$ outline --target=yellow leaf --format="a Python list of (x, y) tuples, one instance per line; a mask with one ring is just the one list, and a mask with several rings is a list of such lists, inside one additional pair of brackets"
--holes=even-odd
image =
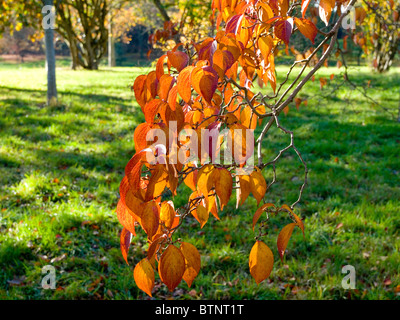
[(171, 228), (171, 227), (173, 224), (175, 217), (176, 211), (175, 213), (174, 207), (172, 201), (167, 201), (169, 202), (164, 202), (161, 204), (160, 215), (160, 220), (164, 222), (164, 223), (167, 228)]
[(185, 271), (185, 259), (182, 253), (178, 248), (171, 244), (163, 253), (160, 259), (158, 266), (159, 274), (161, 279), (163, 283), (167, 285), (168, 289), (172, 292), (178, 285), (181, 281)]
[(249, 264), (250, 272), (257, 284), (268, 278), (272, 270), (274, 261), (273, 254), (269, 247), (261, 241), (257, 241), (254, 245), (250, 253)]
[(185, 271), (183, 277), (184, 281), (188, 284), (188, 287), (191, 287), (191, 285), (194, 279), (198, 274), (200, 270), (201, 266), (201, 258), (199, 253), (195, 246), (191, 244), (186, 242), (182, 242), (180, 248), (181, 251), (185, 259)]
[(212, 178), (215, 182), (215, 191), (218, 197), (219, 197), (221, 209), (221, 211), (228, 202), (231, 196), (233, 187), (233, 183), (231, 173), (227, 170), (223, 168), (219, 168), (214, 170), (213, 176)]
[(267, 185), (265, 180), (261, 172), (257, 167), (256, 170), (251, 173), (250, 178), (250, 189), (253, 195), (256, 199), (257, 201), (257, 205), (260, 205), (259, 204), (263, 198), (267, 190)]
[(134, 271), (134, 279), (136, 283), (139, 288), (150, 296), (152, 297), (151, 293), (154, 286), (155, 279), (153, 267), (147, 258), (146, 258), (142, 260), (135, 266)]

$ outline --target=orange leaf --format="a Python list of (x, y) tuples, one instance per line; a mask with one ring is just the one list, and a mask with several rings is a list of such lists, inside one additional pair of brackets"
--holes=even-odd
[(255, 226), (257, 222), (261, 216), (265, 211), (265, 209), (270, 208), (268, 207), (273, 207), (275, 208), (274, 204), (270, 203), (265, 203), (267, 204), (262, 205), (256, 212), (253, 217), (253, 232), (255, 227)]
[(183, 52), (179, 51), (175, 51), (175, 52), (168, 51), (167, 53), (168, 59), (172, 66), (178, 70), (178, 72), (182, 71), (187, 65), (189, 61), (189, 58), (187, 54)]
[(147, 102), (146, 97), (146, 88), (145, 83), (146, 85), (146, 80), (147, 76), (145, 75), (139, 75), (135, 80), (133, 87), (133, 89), (137, 103), (141, 106), (142, 110), (146, 103)]
[(270, 53), (272, 49), (274, 44), (273, 40), (271, 36), (266, 36), (264, 37), (260, 37), (258, 40), (258, 45), (264, 60), (267, 60)]
[(162, 236), (158, 236), (160, 237), (154, 237), (156, 238), (150, 245), (147, 252), (147, 259), (151, 260), (155, 254), (158, 248), (159, 248), (160, 242), (162, 242), (165, 238)]
[(212, 179), (214, 180), (215, 184), (215, 191), (220, 201), (221, 210), (223, 209), (225, 205), (227, 205), (232, 193), (233, 185), (232, 177), (230, 172), (224, 168), (218, 168), (213, 171), (213, 175)]
[(217, 49), (219, 50), (216, 50), (213, 56), (213, 67), (216, 71), (217, 72), (220, 79), (223, 80), (226, 72), (234, 63), (235, 61), (234, 57), (230, 51)]
[(184, 180), (184, 183), (193, 191), (197, 190), (196, 189), (197, 179), (198, 174), (198, 170), (194, 170), (187, 174), (187, 175)]
[(151, 240), (153, 237), (157, 232), (159, 225), (159, 208), (155, 201), (150, 201), (145, 204), (142, 215), (141, 219), (141, 223), (144, 230), (147, 234), (148, 238)]
[(161, 77), (163, 74), (164, 76), (164, 62), (167, 55), (163, 55), (158, 59), (156, 67), (156, 76), (159, 81)]
[(160, 220), (164, 222), (164, 223), (167, 228), (171, 228), (174, 222), (175, 217), (176, 213), (174, 208), (173, 205), (172, 201), (166, 201), (161, 204), (160, 216)]
[(250, 178), (250, 189), (253, 195), (256, 199), (257, 201), (257, 205), (259, 205), (267, 190), (267, 185), (265, 180), (261, 172), (257, 167), (256, 170), (251, 173)]
[(297, 26), (299, 30), (306, 38), (310, 39), (313, 44), (314, 44), (315, 38), (316, 37), (318, 32), (316, 27), (313, 22), (310, 21), (310, 20), (298, 18), (296, 18), (295, 16), (294, 21)]
[(135, 129), (134, 134), (134, 141), (136, 153), (142, 150), (148, 146), (146, 139), (147, 133), (150, 131), (151, 127), (148, 123), (144, 122), (146, 123), (142, 123)]
[(212, 175), (214, 168), (214, 166), (210, 164), (206, 164), (208, 165), (203, 166), (200, 170), (197, 177), (197, 190), (199, 191), (200, 195), (204, 195), (206, 203), (208, 207), (208, 195), (211, 189), (214, 185), (213, 178), (212, 180)]
[(130, 159), (125, 168), (125, 174), (129, 183), (132, 192), (134, 193), (139, 189), (141, 166), (142, 168), (142, 159), (143, 153), (139, 152), (138, 152)]
[(189, 288), (190, 288), (193, 281), (198, 274), (200, 270), (201, 266), (201, 257), (196, 247), (191, 244), (186, 242), (182, 242), (180, 248), (181, 251), (185, 259), (185, 271), (183, 275), (183, 280), (187, 283)]
[(280, 231), (280, 232), (277, 239), (277, 245), (279, 254), (282, 262), (283, 262), (283, 256), (285, 252), (286, 248), (292, 234), (293, 230), (296, 225), (296, 223), (291, 223), (287, 225)]
[(149, 201), (156, 198), (160, 196), (164, 190), (167, 184), (168, 178), (168, 174), (165, 169), (165, 167), (163, 164), (159, 164), (155, 166), (155, 167), (152, 171), (148, 186), (147, 187), (145, 198), (145, 201)]
[(146, 122), (151, 125), (154, 121), (154, 119), (157, 114), (160, 107), (163, 102), (162, 100), (158, 99), (154, 99), (147, 103), (144, 108), (144, 113)]
[(282, 209), (287, 211), (290, 212), (294, 219), (295, 219), (296, 223), (302, 231), (304, 238), (304, 225), (302, 220), (292, 211), (290, 207), (285, 204), (279, 209), (282, 210)]
[(123, 228), (123, 229), (120, 236), (120, 248), (125, 261), (129, 265), (127, 258), (128, 253), (129, 249), (131, 243), (132, 235), (126, 228)]
[(153, 297), (151, 293), (154, 286), (155, 281), (155, 277), (153, 268), (151, 264), (147, 258), (145, 258), (142, 260), (135, 266), (134, 271), (134, 279), (136, 283), (137, 286), (151, 297)]
[(335, 0), (320, 0), (319, 7), (319, 15), (322, 21), (328, 26), (328, 25), (333, 8), (334, 10), (335, 4)]
[(199, 204), (196, 208), (196, 209), (192, 211), (192, 214), (200, 224), (200, 225), (202, 229), (207, 222), (209, 217), (209, 212), (203, 205)]
[(189, 103), (191, 99), (191, 91), (190, 80), (191, 74), (193, 70), (196, 67), (192, 66), (188, 66), (180, 72), (178, 77), (177, 80), (177, 89), (179, 94), (183, 100), (187, 103)]
[(167, 249), (163, 253), (160, 259), (158, 267), (160, 277), (163, 283), (167, 285), (168, 289), (172, 292), (178, 285), (180, 283), (185, 272), (185, 259), (182, 253), (178, 248), (173, 245), (169, 245)]
[(243, 204), (249, 195), (250, 193), (250, 176), (246, 175), (241, 175), (243, 176), (237, 176), (237, 183), (239, 183), (239, 188), (236, 189), (237, 199), (236, 208), (240, 207), (238, 206)]
[(218, 85), (218, 75), (216, 71), (212, 67), (208, 66), (204, 66), (202, 67), (195, 67), (191, 74), (191, 83), (195, 91), (204, 98), (207, 103), (211, 104), (211, 101), (216, 90)]
[(163, 74), (159, 80), (158, 93), (159, 98), (164, 101), (167, 101), (168, 96), (171, 89), (175, 82), (175, 78), (168, 74)]
[(302, 16), (304, 19), (305, 15), (305, 14), (311, 0), (302, 0), (301, 9)]
[(261, 241), (257, 241), (251, 250), (249, 260), (249, 264), (250, 272), (257, 284), (268, 278), (272, 270), (274, 261), (273, 254), (269, 247)]
[(129, 210), (124, 203), (120, 200), (117, 205), (117, 217), (122, 226), (128, 230), (133, 234), (136, 235), (135, 230), (135, 220), (131, 214), (130, 214)]

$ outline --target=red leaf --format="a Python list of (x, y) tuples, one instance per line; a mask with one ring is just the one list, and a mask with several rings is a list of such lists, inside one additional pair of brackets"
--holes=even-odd
[(286, 18), (288, 19), (283, 19), (279, 21), (275, 24), (275, 34), (279, 39), (283, 40), (285, 44), (289, 44), (289, 41), (292, 33), (293, 25), (293, 19), (291, 18)]
[(212, 67), (208, 66), (204, 66), (202, 67), (195, 67), (191, 74), (191, 83), (195, 91), (205, 99), (207, 103), (211, 104), (211, 101), (216, 90), (218, 85), (218, 75), (216, 71)]
[(125, 261), (129, 265), (127, 258), (127, 256), (129, 249), (131, 243), (132, 235), (126, 228), (123, 228), (123, 229), (120, 236), (120, 245), (121, 251)]

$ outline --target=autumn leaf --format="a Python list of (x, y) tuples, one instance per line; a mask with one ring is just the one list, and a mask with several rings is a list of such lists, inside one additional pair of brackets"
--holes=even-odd
[(176, 68), (178, 72), (182, 71), (187, 65), (189, 61), (189, 58), (187, 54), (183, 52), (179, 51), (171, 52), (173, 51), (169, 51), (167, 52), (168, 60), (174, 68)]
[(148, 146), (147, 144), (146, 137), (148, 132), (150, 131), (151, 127), (146, 121), (145, 123), (143, 123), (138, 126), (137, 127), (134, 132), (134, 141), (136, 153), (142, 150)]
[(217, 88), (218, 82), (218, 75), (216, 71), (212, 67), (208, 66), (201, 67), (195, 67), (192, 72), (190, 77), (191, 81), (190, 81), (194, 89), (199, 95), (203, 97), (208, 104), (210, 104), (214, 94)]
[(189, 103), (191, 99), (191, 91), (190, 80), (191, 74), (193, 70), (196, 67), (192, 66), (188, 66), (179, 73), (177, 80), (177, 89), (179, 94), (183, 100), (187, 103)]
[(331, 14), (335, 6), (335, 0), (320, 0), (319, 7), (319, 15), (322, 21), (328, 26)]
[(230, 52), (226, 50), (222, 50), (218, 49), (219, 50), (216, 50), (213, 56), (213, 67), (217, 73), (220, 79), (223, 80), (226, 72), (234, 63), (235, 61), (234, 57), (231, 52)]
[(201, 204), (199, 204), (196, 208), (196, 209), (192, 211), (192, 214), (195, 218), (200, 224), (201, 228), (205, 227), (204, 226), (207, 222), (209, 218), (209, 212), (206, 207)]
[(160, 220), (164, 223), (167, 228), (171, 228), (174, 222), (175, 216), (176, 214), (172, 201), (166, 201), (161, 204), (160, 215)]
[(272, 270), (274, 261), (273, 254), (269, 247), (261, 241), (256, 241), (256, 242), (251, 250), (249, 260), (249, 264), (250, 272), (252, 276), (255, 280), (257, 284), (268, 278)]
[(131, 242), (132, 236), (131, 232), (125, 228), (123, 228), (123, 229), (120, 236), (120, 245), (121, 251), (125, 261), (129, 265), (127, 258), (128, 253)]
[(281, 210), (285, 210), (289, 212), (292, 216), (296, 222), (296, 223), (302, 231), (304, 238), (304, 226), (303, 222), (293, 211), (288, 205), (284, 204), (280, 209)]
[(178, 285), (181, 281), (185, 272), (185, 259), (182, 253), (178, 248), (173, 245), (169, 245), (167, 249), (163, 253), (160, 259), (158, 266), (159, 274), (161, 279), (163, 283), (167, 285), (168, 289), (172, 292)]
[(292, 33), (293, 27), (293, 18), (288, 18), (286, 19), (282, 19), (278, 21), (275, 25), (275, 34), (279, 39), (283, 40), (285, 44), (289, 44), (289, 41)]
[(186, 242), (182, 242), (180, 248), (185, 260), (185, 271), (183, 275), (183, 279), (187, 284), (190, 289), (191, 286), (193, 281), (198, 274), (200, 270), (201, 266), (201, 258), (199, 253), (195, 246), (191, 244)]
[(165, 165), (159, 164), (155, 166), (155, 167), (152, 171), (152, 173), (146, 190), (145, 201), (149, 201), (156, 198), (160, 196), (164, 190), (167, 184), (168, 178), (168, 173), (165, 169)]
[(139, 75), (135, 80), (133, 87), (133, 89), (137, 103), (141, 106), (142, 110), (145, 105), (147, 101), (146, 92), (146, 85), (145, 87), (147, 76), (145, 75)]
[(274, 45), (274, 44), (273, 40), (271, 36), (267, 35), (267, 36), (260, 37), (258, 40), (258, 46), (264, 59), (267, 60), (270, 53)]
[(155, 277), (153, 268), (151, 264), (147, 258), (145, 258), (142, 260), (135, 266), (134, 271), (134, 278), (135, 282), (139, 289), (140, 289), (146, 293), (151, 297), (152, 297), (152, 290), (154, 287), (155, 281)]
[(287, 225), (280, 231), (280, 232), (277, 239), (277, 245), (279, 254), (282, 262), (283, 262), (283, 256), (285, 252), (286, 248), (292, 234), (293, 230), (296, 225), (296, 223), (291, 223)]
[(171, 89), (175, 82), (175, 78), (168, 74), (163, 74), (159, 80), (158, 93), (159, 98), (164, 101), (167, 101), (169, 93)]
[(255, 227), (255, 226), (257, 222), (261, 216), (266, 210), (264, 210), (270, 207), (274, 207), (275, 209), (275, 205), (271, 203), (267, 203), (263, 205), (262, 205), (256, 212), (253, 217), (253, 226), (252, 224), (253, 232)]
[(213, 172), (213, 176), (212, 178), (215, 182), (215, 191), (220, 201), (221, 210), (223, 209), (225, 205), (227, 205), (232, 193), (233, 185), (232, 177), (230, 172), (224, 168), (216, 168)]
[(243, 204), (250, 194), (251, 191), (250, 186), (250, 176), (248, 175), (240, 175), (238, 176), (239, 188), (235, 190), (237, 190), (237, 202), (236, 206), (238, 209), (239, 205), (241, 205)]
[(257, 201), (257, 205), (260, 205), (259, 204), (263, 198), (267, 190), (267, 185), (265, 180), (261, 172), (257, 167), (256, 170), (251, 173), (250, 178), (250, 188), (251, 192), (256, 199)]
[(312, 0), (302, 0), (301, 9), (302, 16), (304, 19), (306, 11), (311, 1)]
[(149, 239), (152, 239), (153, 237), (157, 232), (159, 225), (159, 208), (155, 201), (150, 201), (145, 204), (143, 211), (141, 220), (141, 224), (147, 235)]
[(315, 38), (317, 35), (318, 31), (316, 27), (313, 22), (310, 21), (310, 20), (298, 18), (297, 19), (295, 16), (294, 21), (299, 30), (306, 38), (310, 39), (313, 44), (314, 44)]
[(207, 164), (200, 169), (197, 178), (197, 190), (199, 191), (200, 195), (204, 195), (205, 201), (208, 207), (208, 195), (211, 189), (214, 185), (213, 177), (212, 175), (214, 168), (214, 166), (210, 164)]

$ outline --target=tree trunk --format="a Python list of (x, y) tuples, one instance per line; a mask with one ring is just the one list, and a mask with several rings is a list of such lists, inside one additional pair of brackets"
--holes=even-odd
[[(54, 30), (51, 28), (46, 28), (45, 31), (45, 43), (46, 59), (47, 81), (47, 105), (53, 105), (57, 104), (57, 98), (56, 75), (56, 63), (54, 43)], [(44, 0), (44, 4), (47, 5), (53, 6), (53, 0)]]
[(116, 66), (115, 45), (115, 40), (112, 31), (113, 26), (111, 17), (109, 17), (108, 30), (108, 65), (110, 68)]

